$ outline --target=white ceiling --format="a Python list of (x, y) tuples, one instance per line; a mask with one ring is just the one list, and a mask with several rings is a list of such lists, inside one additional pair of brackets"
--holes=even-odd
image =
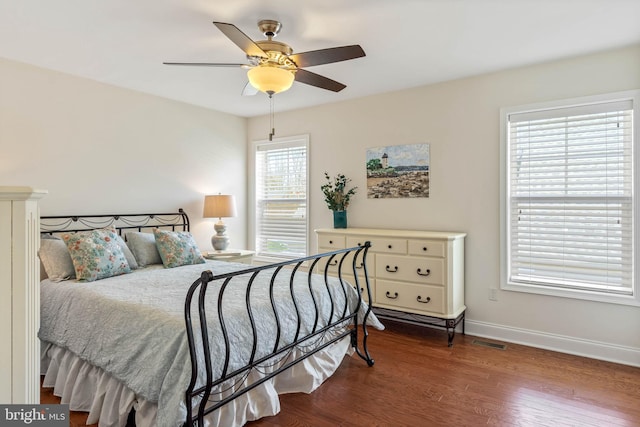
[(277, 19), (284, 27), (276, 40), (286, 42), (298, 52), (359, 43), (368, 55), (364, 58), (314, 67), (309, 70), (346, 84), (348, 88), (336, 93), (297, 83), (288, 91), (275, 96), (275, 109), (281, 111), (333, 102), (402, 89), (622, 46), (640, 43), (640, 0), (225, 0), (0, 0), (0, 57), (246, 117), (269, 113), (269, 102), (265, 94), (243, 98), (241, 91), (246, 82), (246, 72), (239, 68), (183, 67), (162, 65), (163, 61), (188, 62), (245, 62), (245, 54), (212, 24), (213, 20), (233, 23), (254, 40), (263, 38), (256, 26), (259, 19)]

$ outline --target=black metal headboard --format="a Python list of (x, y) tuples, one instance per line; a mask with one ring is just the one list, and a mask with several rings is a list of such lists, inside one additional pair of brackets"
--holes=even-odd
[(40, 229), (41, 233), (49, 234), (73, 231), (86, 231), (111, 226), (115, 227), (120, 235), (127, 230), (132, 230), (143, 231), (144, 229), (163, 228), (169, 228), (175, 231), (190, 231), (189, 219), (186, 213), (183, 209), (179, 209), (178, 212), (170, 213), (134, 214), (79, 215), (41, 216), (40, 221)]

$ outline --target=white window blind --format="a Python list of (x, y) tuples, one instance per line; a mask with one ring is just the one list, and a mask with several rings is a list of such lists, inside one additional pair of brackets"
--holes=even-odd
[(627, 100), (509, 114), (507, 118), (508, 146), (507, 224), (508, 230), (508, 283), (575, 289), (611, 294), (632, 295), (634, 286), (633, 146), (633, 101)]
[(306, 256), (308, 235), (307, 194), (307, 138), (292, 141), (282, 142), (259, 143), (256, 148), (256, 252), (258, 256), (281, 258), (289, 259)]

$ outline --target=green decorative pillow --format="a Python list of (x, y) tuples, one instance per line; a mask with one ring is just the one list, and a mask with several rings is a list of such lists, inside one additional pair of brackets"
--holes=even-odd
[(118, 242), (118, 236), (114, 228), (99, 229), (85, 232), (62, 234), (62, 239), (66, 244), (70, 254), (75, 270), (77, 280), (88, 281), (93, 281), (113, 276), (129, 273), (131, 270), (124, 254)]
[(192, 235), (188, 232), (177, 232), (154, 229), (156, 245), (162, 259), (163, 265), (167, 268), (171, 268), (185, 265), (205, 263), (205, 260), (195, 242)]

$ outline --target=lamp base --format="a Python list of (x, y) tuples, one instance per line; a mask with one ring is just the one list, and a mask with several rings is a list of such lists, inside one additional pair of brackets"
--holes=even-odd
[(227, 249), (229, 245), (229, 237), (225, 234), (226, 230), (226, 226), (221, 220), (215, 224), (214, 227), (216, 234), (212, 236), (211, 241), (213, 248), (217, 251), (223, 251)]

